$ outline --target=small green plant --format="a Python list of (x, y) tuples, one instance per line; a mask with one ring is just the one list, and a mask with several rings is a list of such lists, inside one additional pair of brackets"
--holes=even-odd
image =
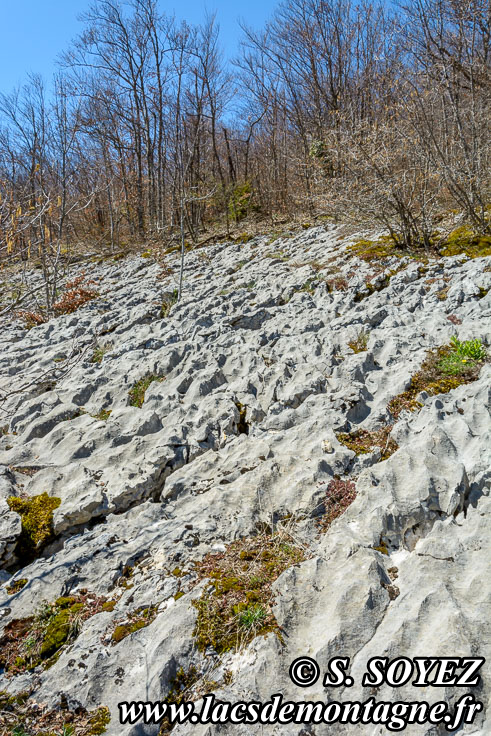
[(300, 292), (304, 292), (309, 294), (312, 295), (315, 293), (315, 288), (316, 288), (313, 283), (312, 279), (308, 279), (298, 290)]
[(454, 335), (449, 342), (452, 348), (459, 356), (477, 361), (481, 361), (485, 360), (487, 353), (480, 339), (475, 339), (462, 342)]
[(155, 375), (148, 375), (135, 383), (129, 392), (130, 402), (129, 400), (129, 405), (134, 407), (141, 408), (144, 402), (146, 391), (152, 382), (160, 382), (164, 380), (164, 377)]
[(283, 251), (279, 250), (280, 251), (266, 253), (264, 257), (269, 259), (273, 259), (285, 261), (289, 260), (289, 258)]
[(368, 341), (370, 332), (361, 329), (358, 333), (354, 340), (348, 342), (348, 345), (356, 354), (367, 350)]
[(451, 350), (440, 359), (438, 367), (444, 374), (458, 376), (465, 372), (469, 367), (477, 362), (485, 361), (486, 355), (486, 351), (481, 342), (481, 340), (477, 339), (462, 342), (455, 336), (450, 340)]
[(261, 605), (252, 605), (239, 613), (239, 627), (247, 631), (255, 631), (261, 629), (267, 617), (267, 612)]

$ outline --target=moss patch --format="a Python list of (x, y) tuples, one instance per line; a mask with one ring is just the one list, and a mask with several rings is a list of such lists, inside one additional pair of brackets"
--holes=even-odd
[(450, 233), (440, 245), (439, 250), (440, 255), (445, 256), (465, 255), (471, 258), (483, 257), (491, 255), (491, 236), (487, 235), (478, 235), (466, 226), (461, 226)]
[(11, 595), (15, 594), (21, 591), (26, 584), (27, 584), (28, 580), (24, 578), (17, 580), (7, 587), (7, 592), (10, 596)]
[(7, 501), (9, 508), (21, 516), (22, 531), (16, 549), (16, 554), (24, 563), (33, 559), (54, 537), (53, 526), (53, 511), (61, 505), (61, 498), (51, 497), (46, 493), (28, 498), (9, 497)]
[(117, 644), (131, 634), (149, 625), (155, 618), (157, 614), (157, 606), (155, 605), (145, 607), (141, 607), (132, 612), (126, 622), (117, 624), (111, 636), (111, 641), (113, 644)]
[(7, 624), (0, 642), (0, 666), (4, 668), (8, 676), (16, 675), (41, 665), (46, 668), (54, 663), (64, 647), (76, 639), (84, 621), (103, 610), (105, 598), (84, 592), (73, 596), (59, 598), (53, 603), (44, 603), (35, 615), (24, 619), (16, 619)]
[[(394, 236), (388, 235), (384, 235), (375, 240), (363, 239), (353, 243), (347, 249), (349, 253), (367, 262), (384, 261), (390, 258), (397, 258), (408, 257), (426, 263), (428, 260), (428, 255), (424, 247), (415, 247), (409, 250), (404, 246), (402, 238), (395, 233)], [(432, 249), (434, 247), (434, 238), (431, 242)]]
[(484, 349), (479, 353), (480, 341), (476, 341), (476, 353), (466, 354), (470, 341), (461, 343), (454, 338), (451, 344), (429, 351), (420, 369), (411, 379), (408, 389), (395, 397), (388, 403), (388, 409), (393, 417), (397, 419), (403, 410), (414, 411), (422, 407), (421, 403), (416, 400), (419, 393), (424, 391), (430, 395), (436, 395), (446, 393), (460, 385), (469, 383), (477, 379), (486, 355)]
[(381, 461), (385, 460), (393, 454), (398, 448), (397, 443), (389, 437), (393, 425), (388, 425), (380, 429), (371, 431), (363, 429), (359, 429), (352, 433), (339, 433), (336, 435), (339, 442), (343, 444), (358, 455), (365, 454), (372, 452), (379, 447), (381, 451)]
[(383, 236), (375, 241), (363, 239), (352, 244), (348, 247), (348, 252), (357, 257), (368, 262), (375, 260), (379, 260), (402, 255), (398, 252), (392, 239), (388, 236)]
[(129, 405), (134, 407), (141, 408), (145, 398), (145, 393), (152, 382), (156, 381), (160, 382), (164, 380), (164, 377), (155, 375), (147, 375), (136, 382), (129, 392)]
[(271, 609), (273, 598), (271, 585), (285, 569), (306, 559), (303, 551), (291, 544), (280, 534), (270, 535), (262, 534), (256, 537), (233, 542), (224, 552), (207, 555), (196, 567), (198, 579), (209, 578), (211, 583), (204, 591), (200, 599), (192, 602), (199, 613), (193, 634), (200, 652), (211, 646), (218, 654), (247, 645), (255, 637), (273, 631), (278, 632), (278, 626)]

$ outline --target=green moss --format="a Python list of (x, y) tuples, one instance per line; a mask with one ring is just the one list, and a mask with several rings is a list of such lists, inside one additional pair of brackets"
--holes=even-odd
[(53, 539), (53, 511), (61, 505), (61, 498), (51, 497), (46, 493), (38, 495), (25, 499), (11, 496), (7, 500), (9, 508), (21, 516), (22, 529), (16, 552), (24, 561), (29, 560)]
[(59, 598), (55, 601), (55, 605), (57, 608), (64, 609), (68, 608), (72, 606), (76, 603), (77, 599), (73, 596), (69, 597), (61, 597)]
[(52, 656), (63, 646), (70, 636), (71, 626), (71, 614), (70, 610), (63, 610), (52, 618), (46, 630), (40, 651), (40, 655), (42, 659), (46, 659)]
[(479, 235), (466, 226), (461, 226), (450, 233), (445, 239), (439, 250), (440, 254), (444, 256), (466, 255), (470, 258), (485, 257), (491, 255), (491, 236), (487, 235)]
[(16, 594), (16, 593), (20, 592), (27, 583), (28, 579), (23, 578), (17, 580), (13, 583), (7, 587), (7, 593), (10, 595)]
[(400, 255), (397, 251), (394, 243), (391, 238), (384, 236), (375, 241), (363, 239), (352, 244), (348, 248), (348, 252), (367, 262), (384, 259), (391, 257)]
[(155, 618), (157, 614), (157, 606), (139, 607), (131, 615), (130, 613), (129, 621), (123, 624), (118, 624), (114, 630), (111, 639), (113, 644), (117, 644), (125, 638), (135, 632), (149, 625)]
[(183, 591), (179, 591), (174, 595), (174, 599), (177, 601), (178, 600), (185, 595)]
[[(383, 235), (374, 241), (365, 239), (352, 243), (348, 248), (348, 252), (357, 257), (368, 262), (375, 261), (383, 261), (389, 258), (398, 257), (396, 258), (408, 257), (426, 263), (428, 260), (428, 255), (423, 244), (417, 244), (409, 250), (404, 244), (402, 236), (396, 233), (392, 235)], [(435, 233), (431, 240), (431, 247), (435, 247)]]
[(102, 706), (90, 717), (88, 725), (89, 730), (86, 732), (86, 736), (100, 736), (105, 733), (111, 720), (109, 708)]
[(151, 383), (155, 381), (160, 382), (164, 380), (164, 377), (155, 375), (148, 375), (136, 382), (129, 392), (130, 401), (129, 402), (130, 406), (141, 408), (145, 398), (145, 393)]
[(116, 605), (117, 601), (113, 600), (110, 600), (105, 602), (102, 606), (102, 610), (105, 611), (112, 612), (114, 609)]
[(26, 670), (31, 670), (40, 665), (46, 670), (56, 661), (64, 647), (78, 636), (83, 621), (101, 611), (104, 598), (89, 594), (86, 591), (75, 596), (58, 598), (54, 603), (43, 603), (36, 615), (25, 619), (16, 619), (7, 624), (0, 642), (0, 665), (10, 674), (15, 675)]

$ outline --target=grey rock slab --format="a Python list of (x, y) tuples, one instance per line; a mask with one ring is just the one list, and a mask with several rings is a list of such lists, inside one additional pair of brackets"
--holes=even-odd
[[(462, 340), (478, 338), (489, 348), (491, 340), (490, 259), (442, 258), (422, 267), (408, 259), (388, 259), (381, 272), (347, 252), (350, 243), (373, 234), (344, 235), (341, 227), (326, 224), (271, 243), (259, 236), (245, 244), (218, 243), (186, 255), (184, 298), (161, 317), (162, 300), (176, 289), (179, 255), (165, 256), (175, 273), (159, 278), (160, 267), (141, 257), (86, 266), (87, 276), (96, 279), (100, 297), (76, 312), (27, 331), (12, 321), (0, 322), (0, 389), (3, 394), (0, 445), (0, 564), (0, 625), (35, 613), (42, 603), (84, 588), (117, 601), (113, 610), (92, 616), (50, 669), (12, 677), (0, 675), (0, 688), (13, 693), (32, 686), (34, 700), (56, 706), (63, 695), (71, 706), (111, 707), (110, 736), (157, 736), (158, 727), (119, 726), (117, 704), (123, 700), (165, 699), (178, 669), (196, 665), (205, 679), (219, 681), (217, 695), (232, 700), (268, 700), (275, 691), (292, 700), (326, 699), (321, 685), (300, 692), (288, 678), (289, 663), (299, 655), (315, 656), (323, 670), (332, 655), (350, 656), (355, 686), (334, 692), (338, 701), (368, 698), (360, 683), (369, 656), (481, 655), (491, 661), (489, 626), (491, 439), (491, 367), (485, 364), (478, 380), (438, 396), (422, 395), (419, 413), (403, 412), (390, 433), (400, 449), (382, 463), (380, 450), (357, 456), (335, 437), (339, 431), (376, 430), (393, 421), (386, 408), (391, 398), (405, 390), (429, 350), (447, 343), (453, 334)], [(195, 563), (211, 552), (223, 552), (229, 544), (266, 526), (281, 530), (306, 551), (307, 560), (288, 569), (274, 583), (274, 612), (284, 634), (282, 643), (274, 632), (222, 657), (197, 651), (193, 634), (197, 611), (192, 604), (207, 583), (196, 584)], [(45, 492), (62, 500), (53, 517), (55, 539), (35, 560), (21, 567), (11, 565), (22, 521), (6, 504), (8, 496), (31, 497)], [(322, 534), (317, 522), (334, 477), (356, 482), (357, 500)], [(303, 726), (177, 726), (175, 734), (306, 734)], [(113, 646), (110, 634), (135, 608), (157, 604), (156, 620)], [(377, 700), (456, 700), (456, 688), (422, 691), (409, 685), (399, 691), (385, 686), (377, 692)], [(160, 378), (148, 386), (141, 408), (130, 406), (130, 388), (147, 375)], [(487, 734), (490, 720), (488, 712), (461, 733)], [(490, 671), (486, 665), (478, 697), (487, 705), (491, 697)], [(355, 355), (348, 345), (362, 330), (368, 334), (367, 350)], [(315, 726), (316, 735), (353, 733), (352, 726)], [(430, 725), (406, 729), (407, 736), (441, 736)], [(29, 582), (16, 594), (7, 594), (8, 582), (23, 577)], [(347, 278), (347, 290), (330, 289), (327, 279)], [(381, 726), (358, 727), (357, 734), (381, 736)], [(99, 363), (91, 362), (96, 346), (107, 350)], [(126, 569), (133, 568), (130, 585), (120, 583)], [(233, 672), (232, 683), (222, 685), (226, 670)]]

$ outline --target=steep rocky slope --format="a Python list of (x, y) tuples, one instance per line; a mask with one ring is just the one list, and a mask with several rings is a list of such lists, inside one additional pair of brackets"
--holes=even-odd
[[(176, 274), (161, 277), (161, 267), (142, 257), (92, 266), (88, 271), (101, 295), (78, 311), (27, 331), (16, 321), (1, 324), (0, 387), (11, 392), (2, 409), (9, 413), (7, 432), (0, 440), (0, 556), (4, 570), (0, 598), (1, 625), (36, 614), (42, 601), (92, 594), (105, 598), (96, 615), (84, 617), (55, 657), (29, 670), (25, 648), (18, 651), (19, 663), (1, 676), (0, 689), (12, 694), (30, 690), (32, 702), (111, 709), (110, 735), (158, 734), (159, 726), (120, 726), (117, 703), (127, 700), (163, 700), (176, 685), (176, 674), (192, 672), (195, 698), (210, 690), (223, 700), (267, 700), (277, 691), (294, 700), (326, 700), (322, 683), (303, 690), (287, 676), (291, 661), (303, 654), (315, 658), (324, 672), (331, 656), (350, 656), (354, 687), (335, 689), (329, 696), (340, 701), (368, 698), (359, 681), (372, 656), (491, 656), (490, 603), (491, 366), (483, 363), (478, 379), (441, 394), (420, 393), (416, 412), (402, 411), (395, 420), (386, 406), (406, 389), (430, 350), (447, 344), (452, 336), (491, 343), (491, 259), (448, 258), (423, 264), (407, 259), (388, 258), (383, 264), (363, 262), (350, 253), (341, 228), (314, 228), (291, 239), (211, 246), (187, 254), (184, 300), (171, 306)], [(197, 602), (207, 591), (206, 577), (195, 568), (210, 553), (226, 555), (232, 541), (271, 532), (300, 553), (272, 583), (272, 611), (277, 623), (241, 646), (217, 653), (212, 646), (197, 646)], [(37, 558), (31, 559), (11, 497), (37, 497), (44, 493), (60, 501), (53, 511), (53, 536)], [(181, 726), (174, 733), (385, 734), (382, 726)], [(408, 685), (398, 690), (383, 686), (376, 692), (377, 700), (457, 700), (463, 688), (418, 688)], [(356, 498), (332, 524), (324, 523), (334, 479), (356, 481)], [(379, 433), (387, 440), (358, 455), (337, 437), (361, 429)], [(485, 712), (461, 732), (485, 735), (491, 731)], [(486, 704), (491, 695), (490, 673), (485, 666), (478, 696)], [(444, 734), (443, 726), (409, 726), (407, 734)], [(143, 401), (131, 389), (150, 376)], [(131, 628), (120, 642), (113, 635), (118, 625)], [(177, 271), (177, 255), (168, 259)]]

